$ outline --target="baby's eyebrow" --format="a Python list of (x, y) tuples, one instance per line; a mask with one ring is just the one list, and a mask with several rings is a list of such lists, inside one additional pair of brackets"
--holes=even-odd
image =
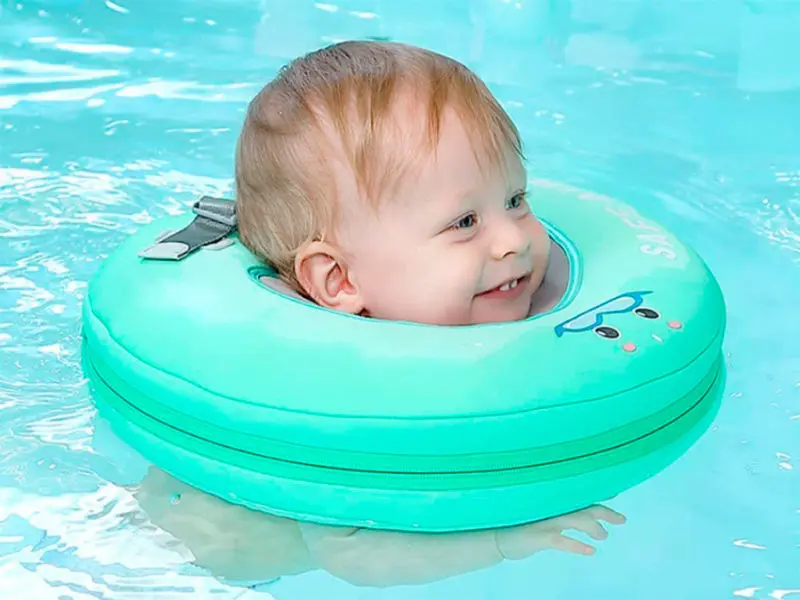
[(474, 202), (475, 190), (471, 189), (467, 189), (452, 193), (447, 193), (431, 199), (437, 204), (437, 207), (441, 207), (441, 212), (450, 214), (465, 210)]

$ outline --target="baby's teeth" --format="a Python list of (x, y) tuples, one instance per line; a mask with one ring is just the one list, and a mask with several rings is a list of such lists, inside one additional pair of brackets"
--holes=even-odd
[(507, 291), (516, 287), (517, 287), (519, 280), (514, 280), (514, 281), (504, 284), (498, 289), (501, 291)]

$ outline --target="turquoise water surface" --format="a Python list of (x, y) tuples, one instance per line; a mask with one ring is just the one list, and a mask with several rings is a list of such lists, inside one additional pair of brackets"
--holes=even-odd
[[(43, 0), (24, 2), (0, 0), (0, 493), (0, 599), (275, 598), (279, 600), (397, 599), (524, 600), (601, 599), (800, 599), (800, 320), (795, 303), (800, 299), (800, 37), (800, 3), (777, 0), (333, 0), (315, 3), (307, 0)], [(553, 552), (423, 586), (376, 589), (354, 587), (322, 571), (283, 577), (253, 589), (219, 583), (191, 563), (185, 546), (148, 521), (130, 493), (148, 466), (98, 425), (79, 361), (79, 311), (87, 283), (105, 254), (139, 226), (163, 215), (181, 213), (199, 194), (232, 194), (232, 152), (247, 101), (291, 57), (332, 41), (365, 37), (394, 39), (431, 47), (468, 63), (488, 82), (522, 130), (533, 172), (623, 198), (677, 232), (704, 256), (727, 294), (729, 318), (726, 352), (730, 374), (721, 412), (701, 442), (665, 472), (610, 503), (629, 517), (589, 559)]]

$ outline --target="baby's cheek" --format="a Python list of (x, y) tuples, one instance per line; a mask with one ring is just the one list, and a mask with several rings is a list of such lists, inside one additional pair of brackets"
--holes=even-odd
[(432, 324), (443, 325), (463, 325), (471, 322), (471, 314), (475, 291), (474, 280), (465, 279), (455, 270), (450, 273), (439, 273), (433, 272), (416, 286), (415, 292), (407, 298), (406, 307), (412, 307), (419, 320)]
[(532, 249), (536, 255), (537, 259), (542, 259), (546, 260), (549, 254), (551, 242), (550, 238), (541, 222), (534, 218), (529, 231), (531, 238)]
[(547, 232), (542, 222), (534, 215), (532, 215), (531, 224), (531, 233), (533, 237), (540, 240), (543, 239), (548, 239)]

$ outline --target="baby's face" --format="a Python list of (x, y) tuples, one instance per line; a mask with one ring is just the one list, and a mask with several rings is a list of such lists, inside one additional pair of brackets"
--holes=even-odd
[(417, 171), (409, 175), (395, 196), (384, 200), (376, 213), (365, 206), (348, 209), (338, 237), (348, 264), (351, 279), (369, 317), (443, 325), (459, 325), (520, 320), (528, 315), (532, 296), (541, 283), (548, 263), (549, 239), (542, 225), (532, 214), (526, 200), (526, 174), (518, 159), (509, 151), (505, 168), (479, 167), (461, 122), (450, 112), (445, 112), (437, 152)]

